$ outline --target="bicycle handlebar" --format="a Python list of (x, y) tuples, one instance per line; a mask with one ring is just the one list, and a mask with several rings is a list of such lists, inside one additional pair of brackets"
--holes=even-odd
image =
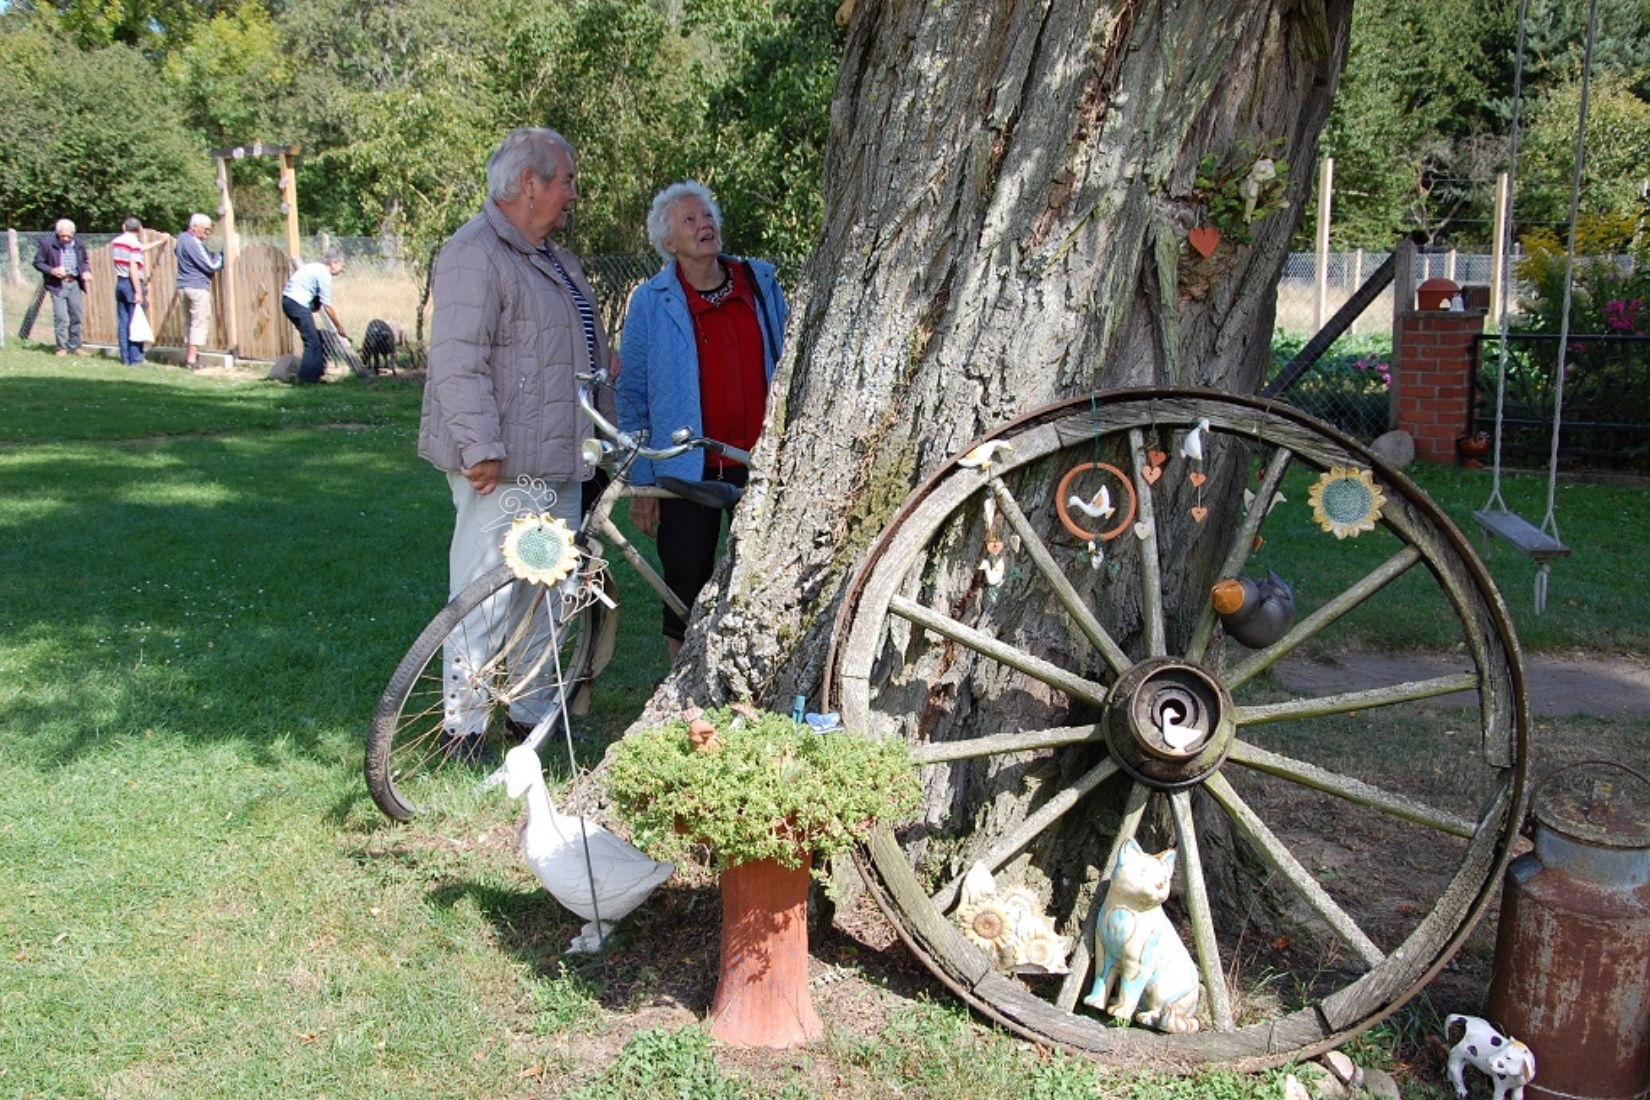
[(596, 408), (595, 391), (608, 380), (607, 370), (598, 370), (579, 374), (578, 403), (595, 428), (615, 445), (626, 452), (654, 461), (665, 461), (701, 447), (745, 465), (749, 464), (750, 456), (747, 451), (705, 437), (692, 435), (686, 426), (672, 434), (672, 446), (664, 448), (649, 448), (639, 439), (608, 421)]

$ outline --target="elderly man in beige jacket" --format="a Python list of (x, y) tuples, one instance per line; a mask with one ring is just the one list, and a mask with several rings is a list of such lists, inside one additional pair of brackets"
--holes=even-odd
[[(437, 258), (433, 291), (435, 306), (418, 453), (447, 474), (457, 514), (450, 552), (450, 597), (502, 561), (501, 544), (516, 502), (500, 489), (523, 477), (543, 481), (554, 497), (537, 505), (573, 525), (578, 521), (582, 483), (593, 475), (580, 446), (593, 432), (577, 404), (578, 374), (598, 365), (614, 366), (593, 293), (575, 256), (553, 242), (577, 200), (574, 151), (565, 139), (549, 129), (527, 128), (511, 132), (487, 163), (488, 197), (481, 212), (456, 232)], [(450, 758), (474, 759), (487, 752), (484, 746), (486, 708), (465, 704), (469, 669), (478, 667), (498, 644), (510, 617), (506, 608), (481, 608), (475, 613), (479, 626), (447, 644), (448, 696), (445, 747)], [(507, 721), (519, 732), (539, 722), (545, 708), (544, 692), (525, 691), (512, 705)]]

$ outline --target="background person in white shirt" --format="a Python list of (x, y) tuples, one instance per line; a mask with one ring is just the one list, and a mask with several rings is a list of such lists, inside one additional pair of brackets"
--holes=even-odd
[(341, 340), (349, 340), (332, 305), (332, 278), (344, 270), (346, 262), (342, 253), (335, 250), (327, 253), (323, 262), (300, 265), (283, 288), (282, 311), (298, 330), (304, 349), (296, 380), (301, 383), (319, 383), (325, 372), (325, 353), (313, 313), (324, 310)]

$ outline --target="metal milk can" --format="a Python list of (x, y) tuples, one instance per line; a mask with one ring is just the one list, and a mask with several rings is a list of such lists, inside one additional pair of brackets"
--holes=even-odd
[(1540, 784), (1532, 801), (1534, 849), (1511, 862), (1504, 883), (1488, 1016), (1534, 1052), (1538, 1075), (1525, 1089), (1529, 1100), (1645, 1100), (1650, 1097), (1650, 778), (1622, 765), (1600, 761), (1559, 769)]

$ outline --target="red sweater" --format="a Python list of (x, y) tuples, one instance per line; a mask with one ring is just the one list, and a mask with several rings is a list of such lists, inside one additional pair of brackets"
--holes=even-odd
[[(755, 445), (764, 418), (767, 389), (764, 343), (751, 286), (743, 268), (737, 264), (729, 264), (733, 287), (719, 305), (714, 305), (686, 281), (678, 271), (693, 322), (700, 370), (701, 414), (704, 436), (748, 451)], [(705, 452), (707, 471), (735, 464), (715, 453)]]

